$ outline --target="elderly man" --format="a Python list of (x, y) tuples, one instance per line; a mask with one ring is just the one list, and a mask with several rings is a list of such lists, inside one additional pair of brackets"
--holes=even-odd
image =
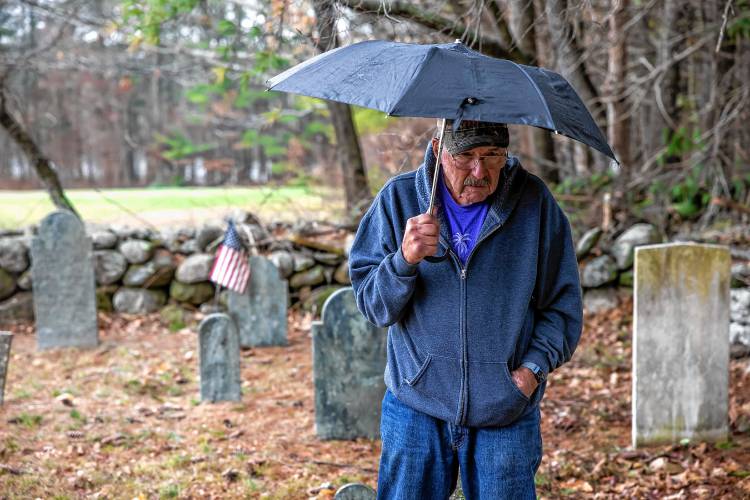
[[(427, 213), (438, 145), (436, 138), (427, 147), (424, 163), (416, 171), (396, 176), (383, 187), (361, 222), (350, 255), (350, 272), (359, 310), (376, 326), (389, 326), (387, 344), (386, 393), (382, 403), (381, 431), (382, 445), (378, 484), (378, 499), (447, 499), (455, 489), (459, 470), (464, 494), (469, 499), (535, 499), (534, 476), (542, 457), (539, 405), (549, 373), (570, 359), (582, 331), (582, 306), (578, 272), (569, 223), (543, 181), (523, 169), (516, 158), (507, 156), (508, 130), (503, 124), (463, 121), (456, 131), (447, 126), (439, 187), (440, 202), (434, 215)], [(450, 258), (432, 263), (424, 258), (448, 252)]]

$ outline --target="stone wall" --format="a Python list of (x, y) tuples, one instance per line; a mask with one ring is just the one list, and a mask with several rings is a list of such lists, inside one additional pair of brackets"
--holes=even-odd
[[(164, 230), (122, 227), (87, 227), (93, 242), (98, 309), (139, 314), (158, 310), (168, 303), (207, 310), (214, 301), (215, 287), (208, 279), (215, 251), (223, 238), (224, 226), (208, 224), (198, 228), (172, 228)], [(319, 312), (326, 298), (335, 290), (349, 284), (347, 254), (354, 234), (331, 226), (325, 227), (311, 223), (292, 225), (278, 223), (263, 225), (249, 213), (234, 218), (239, 231), (248, 241), (252, 239), (258, 252), (272, 261), (289, 284), (291, 303)], [(633, 253), (636, 246), (663, 242), (663, 237), (653, 225), (640, 223), (633, 226), (613, 238), (596, 228), (586, 231), (576, 244), (586, 311), (597, 312), (618, 306), (623, 297), (631, 293), (633, 281)], [(33, 320), (32, 289), (29, 249), (34, 227), (0, 233), (0, 324), (16, 320)], [(732, 334), (734, 355), (750, 355), (750, 323), (744, 310), (749, 292), (742, 292), (741, 288), (750, 286), (750, 264), (741, 258), (732, 268), (733, 299)], [(218, 300), (222, 304), (224, 297), (220, 294)]]
[[(189, 308), (205, 308), (214, 302), (216, 287), (208, 279), (216, 251), (223, 238), (224, 228), (218, 225), (205, 225), (199, 228), (177, 228), (162, 230), (122, 227), (87, 227), (93, 243), (93, 261), (97, 290), (97, 306), (99, 310), (139, 314), (157, 311), (169, 302)], [(288, 280), (292, 303), (300, 302), (303, 307), (320, 309), (325, 298), (336, 289), (350, 284), (346, 254), (347, 235), (351, 241), (350, 233), (333, 229), (322, 231), (309, 224), (299, 227), (277, 224), (265, 227), (255, 222), (237, 222), (238, 231), (246, 238), (254, 241), (258, 252), (268, 257), (279, 269), (281, 277)], [(21, 231), (6, 231), (0, 235), (0, 323), (33, 319), (31, 266), (29, 248), (35, 228), (31, 227)], [(334, 233), (333, 242), (325, 242), (311, 235), (322, 232)], [(222, 304), (226, 298), (220, 293), (218, 300)]]

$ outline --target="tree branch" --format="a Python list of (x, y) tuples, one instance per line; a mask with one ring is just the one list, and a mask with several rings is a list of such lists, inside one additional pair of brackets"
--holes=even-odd
[(5, 75), (1, 75), (0, 80), (0, 124), (24, 152), (45, 186), (53, 203), (58, 209), (67, 210), (81, 218), (64, 193), (60, 180), (52, 164), (44, 155), (31, 136), (15, 118), (6, 106), (5, 87)]
[[(385, 15), (404, 19), (429, 29), (437, 31), (449, 37), (462, 39), (468, 46), (478, 45), (470, 42), (470, 28), (460, 22), (444, 17), (439, 14), (426, 11), (411, 3), (396, 1), (389, 2), (387, 7), (379, 0), (337, 0), (339, 4), (359, 13), (377, 15)], [(509, 59), (524, 64), (528, 64), (530, 58), (517, 47), (508, 49), (501, 40), (483, 35), (481, 41), (482, 52), (493, 57)], [(497, 19), (497, 23), (504, 23), (501, 19)]]

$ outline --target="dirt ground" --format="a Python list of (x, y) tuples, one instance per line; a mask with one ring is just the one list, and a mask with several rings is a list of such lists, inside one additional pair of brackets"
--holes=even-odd
[[(99, 315), (101, 346), (93, 350), (36, 351), (32, 325), (16, 325), (4, 405), (0, 410), (0, 498), (332, 498), (337, 486), (357, 480), (375, 488), (380, 447), (379, 440), (321, 441), (315, 438), (310, 327), (311, 316), (290, 312), (289, 347), (247, 349), (242, 354), (243, 399), (241, 403), (200, 404), (197, 365), (196, 315), (188, 327), (172, 333), (157, 315), (137, 318), (120, 315)], [(573, 360), (552, 375), (542, 407), (544, 458), (536, 479), (540, 498), (750, 498), (750, 361), (738, 359), (731, 364), (730, 414), (731, 434), (729, 441), (711, 444), (696, 442), (634, 450), (629, 447), (631, 391), (630, 306), (587, 319), (584, 334)]]

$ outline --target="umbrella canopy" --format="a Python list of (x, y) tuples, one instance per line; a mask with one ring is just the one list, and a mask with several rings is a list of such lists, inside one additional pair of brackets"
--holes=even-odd
[(394, 116), (445, 118), (459, 122), (463, 119), (535, 126), (562, 134), (590, 146), (617, 161), (605, 138), (572, 86), (560, 74), (544, 69), (490, 57), (469, 49), (461, 43), (423, 45), (374, 40), (362, 42), (326, 52), (295, 66), (267, 81), (268, 89), (316, 97), (380, 110)]

